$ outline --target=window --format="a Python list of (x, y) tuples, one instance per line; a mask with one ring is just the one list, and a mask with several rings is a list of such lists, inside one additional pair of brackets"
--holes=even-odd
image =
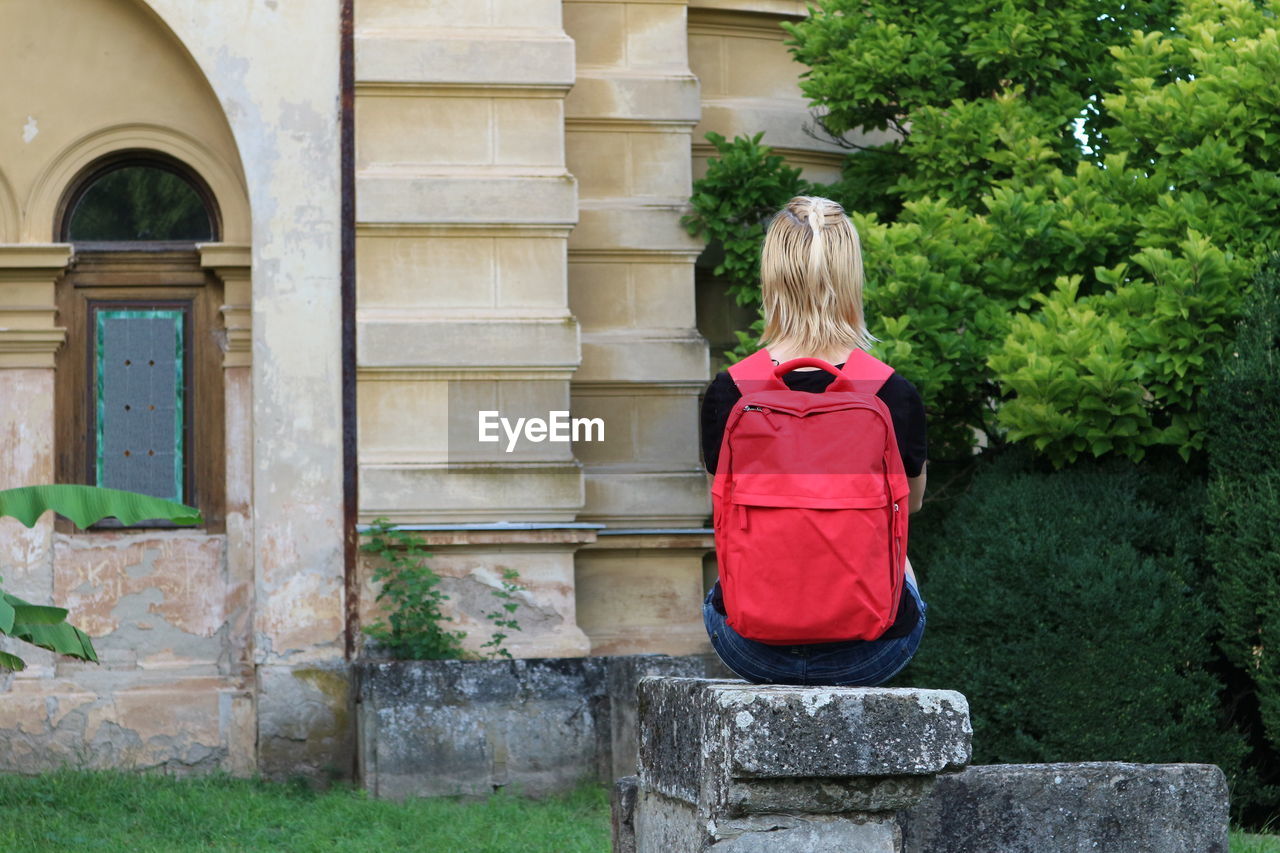
[(223, 287), (216, 277), (201, 267), (195, 243), (217, 240), (217, 213), (203, 184), (180, 165), (157, 156), (135, 154), (96, 164), (79, 179), (64, 199), (61, 234), (75, 246), (74, 260), (58, 285), (59, 324), (67, 330), (67, 342), (57, 357), (57, 481), (93, 484), (145, 493), (198, 506), (204, 515), (207, 528), (221, 526), (224, 486), (222, 353), (218, 344)]
[(65, 207), (64, 239), (84, 247), (116, 248), (121, 243), (193, 243), (213, 241), (215, 230), (208, 194), (172, 164), (162, 160), (149, 162), (128, 159), (99, 165), (79, 186)]

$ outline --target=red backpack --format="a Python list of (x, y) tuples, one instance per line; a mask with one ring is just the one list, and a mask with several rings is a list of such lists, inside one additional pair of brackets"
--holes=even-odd
[[(888, 409), (876, 393), (894, 370), (858, 348), (841, 369), (815, 358), (797, 358), (775, 367), (767, 350), (762, 349), (728, 369), (742, 395), (727, 419), (712, 488), (713, 521), (720, 578), (728, 624), (743, 637), (774, 644), (876, 639), (894, 623), (902, 589), (906, 553), (909, 488)], [(790, 390), (779, 378), (788, 371), (805, 366), (818, 367), (837, 376), (823, 393)]]

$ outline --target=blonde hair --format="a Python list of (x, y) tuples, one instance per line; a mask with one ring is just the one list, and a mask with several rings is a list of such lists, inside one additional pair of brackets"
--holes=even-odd
[(761, 256), (761, 284), (765, 323), (761, 342), (767, 347), (785, 341), (803, 353), (848, 352), (855, 348), (868, 349), (877, 339), (867, 331), (862, 303), (863, 265), (858, 233), (842, 207), (831, 199), (812, 196), (798, 196), (790, 200), (768, 225)]

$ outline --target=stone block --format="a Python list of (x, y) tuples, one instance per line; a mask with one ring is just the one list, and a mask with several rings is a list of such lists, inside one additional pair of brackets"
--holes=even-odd
[(1112, 762), (973, 766), (959, 773), (940, 775), (930, 795), (900, 815), (906, 853), (1083, 853), (1087, 851), (1112, 851), (1116, 853), (1227, 853), (1229, 804), (1226, 778), (1218, 766), (1186, 764), (1150, 765)]
[(515, 365), (570, 369), (580, 361), (577, 325), (568, 315), (535, 317), (486, 316), (405, 316), (407, 312), (401, 312), (400, 316), (370, 315), (360, 320), (358, 352), (361, 365), (367, 368), (395, 368), (452, 367), (469, 369)]
[(223, 631), (232, 615), (229, 611), (235, 589), (226, 576), (226, 537), (195, 530), (133, 532), (104, 532), (54, 536), (54, 599), (71, 611), (74, 623), (95, 639), (95, 647), (105, 662), (117, 653), (145, 668), (169, 668), (215, 664), (225, 651)]
[[(599, 465), (586, 468), (584, 480), (585, 506), (577, 518), (582, 521), (603, 522), (613, 527), (684, 528), (700, 528), (707, 522), (707, 480), (704, 469), (696, 468), (697, 461), (683, 465), (684, 470), (630, 471), (620, 466)], [(696, 612), (690, 616), (688, 612), (663, 614), (702, 623), (700, 613)], [(683, 564), (687, 555), (679, 553), (668, 554), (673, 564)], [(637, 575), (651, 570), (637, 564), (633, 570)], [(701, 591), (697, 591), (693, 603), (700, 607)], [(628, 617), (626, 621), (634, 625), (642, 619)], [(633, 497), (629, 504), (624, 496), (628, 491)], [(662, 651), (670, 653), (669, 649), (645, 649), (651, 651)], [(676, 582), (683, 584), (683, 576)]]
[(687, 128), (672, 129), (669, 125), (630, 127), (620, 121), (588, 130), (581, 124), (571, 125), (566, 131), (566, 157), (569, 168), (579, 182), (580, 199), (623, 199), (632, 204), (642, 204), (650, 198), (667, 199), (688, 195), (691, 183), (691, 166), (689, 156), (691, 138)]
[(361, 223), (493, 225), (496, 214), (503, 225), (573, 226), (577, 218), (577, 187), (575, 178), (558, 167), (547, 169), (514, 166), (468, 167), (461, 173), (448, 166), (416, 166), (400, 168), (381, 167), (361, 170), (357, 176), (358, 217)]
[(544, 231), (460, 226), (411, 226), (406, 228), (370, 229), (357, 234), (357, 266), (358, 296), (361, 309), (428, 311), (439, 308), (450, 311), (538, 310), (547, 315), (565, 307), (566, 250), (564, 237), (547, 236)]
[(680, 224), (680, 217), (689, 212), (686, 191), (663, 199), (649, 198), (622, 205), (613, 199), (580, 198), (577, 212), (579, 221), (569, 238), (570, 258), (582, 258), (584, 253), (609, 254), (645, 252), (652, 254), (667, 253), (675, 258), (681, 254), (688, 259), (696, 258), (704, 248), (703, 243), (689, 235)]
[(966, 698), (952, 691), (753, 685), (742, 682), (679, 678), (643, 678), (639, 683), (639, 784), (634, 820), (637, 851), (720, 849), (738, 851), (899, 851), (902, 835), (892, 813), (915, 803), (926, 793), (936, 773), (962, 768), (969, 760), (971, 733)]
[(673, 656), (661, 655), (627, 655), (603, 658), (606, 662), (606, 685), (610, 711), (612, 779), (633, 776), (637, 771), (637, 730), (638, 704), (637, 687), (640, 679), (647, 676), (700, 677), (716, 672), (721, 666), (713, 653), (705, 655)]
[(962, 768), (969, 762), (971, 733), (966, 698), (953, 691), (754, 685), (739, 681), (647, 677), (638, 683), (641, 721), (640, 778), (648, 788), (709, 807), (745, 803), (752, 812), (768, 808), (772, 799), (781, 805), (791, 805), (789, 791), (796, 780), (925, 776)]
[(578, 250), (568, 258), (569, 308), (585, 332), (591, 332), (640, 328), (683, 328), (697, 315), (692, 286), (694, 258), (691, 253), (584, 251)]
[(619, 768), (635, 768), (635, 685), (639, 677), (650, 674), (704, 674), (711, 664), (705, 657), (681, 658), (653, 655), (629, 657), (518, 659), (510, 661), (368, 661), (357, 664), (359, 700), (357, 707), (360, 775), (366, 788), (376, 796), (484, 795), (508, 785), (527, 795), (539, 796), (568, 790), (583, 779), (610, 781)]
[(650, 382), (656, 379), (668, 382), (705, 382), (708, 369), (708, 353), (706, 340), (693, 329), (671, 329), (652, 333), (635, 333), (618, 331), (599, 333), (583, 333), (581, 337), (581, 363), (574, 375), (575, 382)]
[(436, 464), (363, 465), (361, 471), (362, 506), (371, 516), (386, 515), (397, 523), (489, 522), (498, 519), (516, 521), (530, 520), (540, 522), (574, 521), (583, 504), (581, 468), (573, 463), (534, 465), (516, 462), (506, 466), (440, 462)]
[(709, 650), (709, 642), (701, 617), (701, 601), (704, 594), (701, 567), (701, 549), (628, 548), (610, 548), (611, 536), (578, 551), (576, 558), (575, 579), (578, 605), (577, 618), (579, 624), (591, 639), (593, 654), (625, 654), (643, 651), (655, 651), (670, 654), (689, 654)]
[[(510, 568), (519, 572), (518, 589), (511, 601), (517, 608), (509, 615), (519, 624), (519, 630), (509, 632), (504, 646), (513, 656), (526, 658), (581, 657), (589, 652), (590, 641), (576, 623), (573, 581), (573, 554), (578, 542), (509, 541), (502, 544), (432, 545), (428, 564), (441, 578), (440, 591), (449, 597), (440, 607), (452, 630), (463, 631), (462, 645), (466, 652), (479, 658), (486, 651), (482, 646), (492, 638), (497, 626), (484, 615), (499, 608), (500, 600), (493, 595), (502, 588), (503, 573)], [(366, 560), (361, 563), (360, 621), (366, 626), (387, 615), (377, 601), (378, 589), (371, 579), (372, 565)]]
[(689, 125), (697, 123), (700, 112), (698, 79), (681, 69), (672, 69), (665, 75), (657, 76), (624, 70), (607, 69), (589, 70), (580, 72), (565, 102), (566, 115), (572, 119), (594, 119), (685, 122)]
[(638, 793), (634, 821), (637, 853), (666, 853), (670, 851), (710, 851), (733, 853), (897, 853), (900, 848), (900, 832), (892, 822), (867, 815), (817, 816), (797, 813), (742, 816), (707, 820), (677, 801), (641, 788)]
[(466, 29), (413, 30), (388, 32), (370, 29), (357, 34), (355, 38), (356, 77), (362, 82), (397, 83), (453, 83), (471, 86), (490, 85), (535, 85), (567, 89), (574, 82), (574, 44), (570, 37), (551, 29), (521, 33), (500, 30)]
[(506, 785), (533, 796), (571, 789), (582, 780), (602, 776), (599, 719), (603, 712), (602, 663), (595, 660), (534, 659), (506, 661), (430, 661), (371, 663), (360, 666), (360, 739), (364, 785), (375, 795), (399, 799), (407, 796), (486, 795)]
[(634, 822), (636, 801), (639, 793), (639, 784), (638, 777), (633, 775), (618, 778), (612, 791), (611, 806), (612, 844), (612, 853), (636, 853), (636, 844)]
[(390, 31), (417, 29), (478, 28), (500, 27), (504, 29), (528, 29), (557, 27), (560, 18), (561, 0), (491, 0), (481, 3), (470, 0), (433, 0), (429, 3), (423, 3), (418, 0), (362, 0), (355, 9), (357, 28), (362, 29), (378, 29)]
[(307, 777), (320, 781), (349, 778), (354, 764), (354, 727), (351, 715), (353, 699), (349, 665), (341, 660), (330, 660), (297, 667), (273, 665), (258, 666), (258, 769), (267, 778)]
[(363, 91), (356, 102), (357, 169), (363, 169), (375, 164), (431, 164), (447, 166), (484, 166), (489, 165), (555, 167), (564, 166), (563, 105), (558, 98), (485, 97), (480, 92), (473, 98), (427, 96), (407, 97), (400, 86), (387, 90)]
[(64, 766), (99, 769), (160, 770), (176, 776), (222, 770), (244, 775), (252, 771), (254, 727), (244, 713), (252, 701), (251, 691), (237, 678), (225, 676), (86, 669), (68, 676), (53, 678), (12, 678), (0, 690), (0, 771), (24, 773), (51, 771)]

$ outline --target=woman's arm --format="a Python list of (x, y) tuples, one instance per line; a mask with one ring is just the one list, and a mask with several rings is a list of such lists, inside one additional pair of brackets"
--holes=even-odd
[(913, 513), (921, 509), (926, 486), (927, 462), (922, 466), (919, 476), (908, 478), (910, 490), (908, 504), (910, 513)]

